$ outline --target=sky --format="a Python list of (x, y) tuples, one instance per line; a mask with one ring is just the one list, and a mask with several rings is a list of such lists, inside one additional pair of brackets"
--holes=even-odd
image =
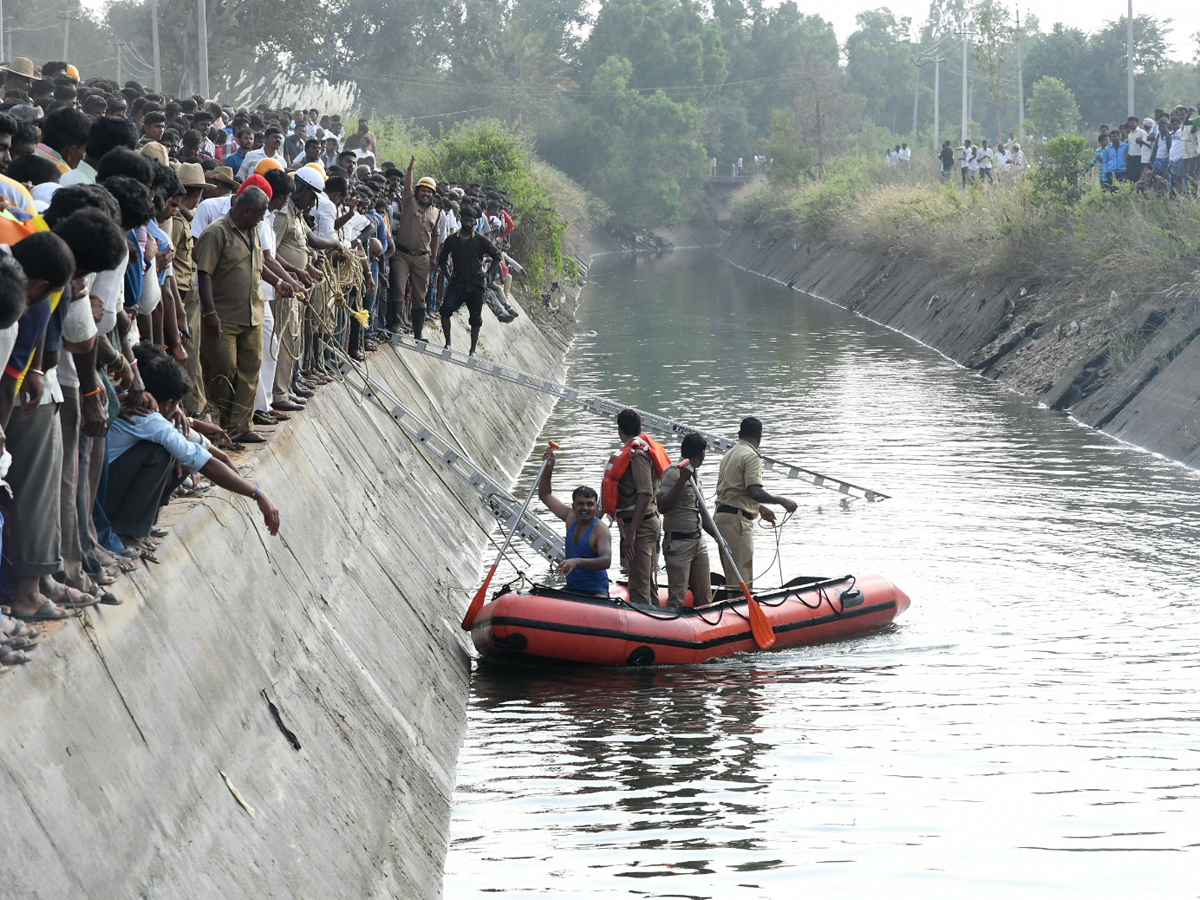
[[(1125, 18), (1129, 0), (1033, 0), (1034, 2), (1018, 4), (1023, 18), (1028, 11), (1037, 16), (1042, 31), (1048, 31), (1056, 22), (1088, 32), (1095, 31), (1106, 22)], [(859, 11), (887, 6), (898, 17), (912, 17), (914, 29), (920, 29), (928, 16), (929, 0), (889, 0), (885, 2), (831, 3), (814, 0), (796, 0), (802, 12), (819, 15), (833, 23), (838, 39), (841, 43), (857, 28), (855, 18)], [(1196, 14), (1196, 3), (1183, 0), (1159, 0), (1153, 5), (1134, 0), (1134, 16), (1147, 13), (1159, 19), (1174, 19), (1169, 36), (1171, 58), (1189, 62), (1195, 54), (1194, 43), (1190, 35), (1200, 30), (1200, 18)], [(1006, 0), (1006, 5), (1015, 6), (1012, 0)]]
[[(1028, 4), (1020, 4), (1021, 13), (1033, 12), (1038, 18), (1044, 31), (1057, 22), (1091, 32), (1106, 22), (1125, 17), (1127, 9), (1127, 0), (1034, 0)], [(899, 17), (910, 16), (916, 29), (922, 26), (928, 14), (929, 0), (886, 0), (882, 2), (830, 3), (825, 0), (796, 0), (802, 12), (822, 16), (833, 23), (839, 42), (844, 41), (856, 28), (855, 17), (859, 11), (887, 6)], [(1169, 35), (1171, 58), (1189, 62), (1195, 54), (1194, 43), (1190, 35), (1200, 29), (1200, 17), (1196, 16), (1196, 4), (1187, 0), (1159, 0), (1153, 5), (1145, 4), (1143, 0), (1134, 0), (1135, 15), (1147, 12), (1160, 19), (1171, 19), (1175, 22)], [(102, 10), (109, 0), (80, 0), (82, 7), (93, 10)]]

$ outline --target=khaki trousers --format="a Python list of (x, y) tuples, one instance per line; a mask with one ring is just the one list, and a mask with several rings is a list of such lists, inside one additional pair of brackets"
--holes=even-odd
[(188, 348), (188, 358), (186, 369), (194, 389), (184, 398), (184, 410), (191, 416), (201, 416), (205, 411), (207, 403), (201, 357), (203, 343), (202, 310), (197, 287), (193, 286), (184, 297), (184, 304), (187, 320), (187, 326), (191, 339)]
[[(658, 554), (661, 532), (661, 520), (657, 515), (652, 518), (644, 518), (633, 539), (634, 550), (632, 563), (628, 565), (628, 586), (631, 602), (653, 605), (659, 605), (657, 586), (655, 578), (658, 564)], [(629, 524), (622, 520), (618, 520), (620, 533), (625, 546), (630, 544)]]
[(684, 540), (673, 540), (668, 532), (663, 539), (663, 552), (668, 584), (668, 606), (684, 606), (688, 589), (692, 590), (694, 606), (703, 606), (711, 601), (711, 567), (706, 545), (703, 537)]
[(299, 301), (290, 297), (281, 297), (277, 294), (274, 301), (274, 332), (277, 339), (278, 348), (272, 389), (272, 402), (286, 402), (290, 396), (294, 369), (302, 350), (302, 317)]
[(411, 279), (411, 314), (416, 315), (418, 310), (422, 316), (426, 308), (426, 296), (430, 271), (430, 258), (428, 254), (421, 256), (412, 256), (402, 253), (397, 253), (392, 271), (403, 297), (405, 281)]
[[(753, 540), (754, 522), (738, 514), (718, 512), (714, 517), (714, 523), (727, 544), (734, 562), (745, 583), (749, 586), (753, 586)], [(738, 581), (728, 564), (727, 560), (722, 559), (722, 563), (726, 584), (736, 586)]]
[(215, 341), (206, 336), (203, 347), (203, 365), (208, 401), (215, 411), (223, 428), (235, 439), (252, 430), (252, 418), (263, 353), (262, 326), (247, 326), (222, 323), (222, 337)]

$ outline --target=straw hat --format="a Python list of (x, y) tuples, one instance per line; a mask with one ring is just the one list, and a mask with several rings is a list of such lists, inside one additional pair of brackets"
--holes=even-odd
[(203, 168), (199, 163), (185, 163), (178, 169), (178, 176), (182, 186), (186, 188), (205, 187), (208, 185)]
[(225, 184), (236, 190), (241, 185), (234, 176), (232, 168), (227, 166), (219, 166), (207, 173), (207, 180), (209, 183), (218, 182)]
[(0, 66), (0, 71), (6, 72), (31, 79), (37, 79), (41, 77), (39, 71), (31, 59), (26, 57), (17, 57), (10, 63)]

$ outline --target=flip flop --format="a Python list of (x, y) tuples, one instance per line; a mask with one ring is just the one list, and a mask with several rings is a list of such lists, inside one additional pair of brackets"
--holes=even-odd
[(11, 651), (6, 654), (0, 652), (0, 665), (9, 666), (22, 665), (32, 661), (23, 651)]
[(10, 618), (6, 615), (0, 622), (0, 634), (7, 635), (9, 639), (16, 638), (26, 638), (33, 637), (39, 634), (38, 630), (15, 620)]
[(38, 609), (35, 613), (25, 614), (14, 611), (10, 614), (15, 618), (19, 618), (25, 621), (59, 621), (74, 617), (74, 613), (68, 612), (61, 615), (54, 614), (54, 610), (58, 609), (57, 605), (50, 600), (46, 600)]
[(108, 591), (100, 591), (97, 595), (100, 604), (113, 606), (122, 605), (124, 601), (120, 598)]
[(38, 642), (34, 639), (24, 637), (19, 638), (11, 638), (4, 641), (0, 642), (0, 648), (4, 648), (2, 652), (6, 652), (20, 650), (30, 650), (38, 646)]
[(66, 586), (62, 594), (57, 598), (51, 598), (50, 602), (68, 609), (82, 609), (94, 606), (100, 602), (100, 598)]

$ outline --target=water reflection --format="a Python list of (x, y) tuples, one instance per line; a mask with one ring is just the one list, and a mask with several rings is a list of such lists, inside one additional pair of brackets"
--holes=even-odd
[[(572, 383), (729, 434), (747, 411), (764, 418), (768, 453), (893, 494), (887, 504), (838, 506), (837, 496), (776, 480), (767, 489), (795, 494), (802, 508), (777, 541), (765, 531), (756, 540), (767, 585), (804, 572), (885, 572), (912, 596), (915, 604), (896, 629), (845, 642), (742, 657), (699, 667), (629, 672), (479, 668), (472, 690), (469, 735), (461, 757), (445, 896), (782, 898), (802, 889), (822, 897), (1037, 896), (1192, 896), (1200, 837), (1200, 648), (1196, 474), (1130, 449), (1014, 397), (882, 328), (690, 253), (599, 267), (585, 315), (597, 335), (581, 339), (573, 352)], [(543, 434), (560, 442), (560, 484), (598, 483), (602, 462), (616, 441), (611, 422), (560, 408)]]

